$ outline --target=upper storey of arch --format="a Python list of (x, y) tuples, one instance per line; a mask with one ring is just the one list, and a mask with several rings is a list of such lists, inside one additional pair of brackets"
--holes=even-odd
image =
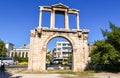
[(40, 13), (39, 22), (39, 26), (37, 27), (41, 28), (42, 26), (42, 11), (47, 11), (51, 12), (50, 19), (50, 27), (51, 29), (55, 29), (56, 27), (54, 26), (56, 26), (55, 22), (56, 18), (55, 20), (55, 14), (58, 13), (56, 14), (61, 14), (61, 12), (64, 16), (64, 29), (69, 30), (70, 26), (69, 28), (69, 15), (67, 14), (75, 14), (76, 16), (76, 27), (78, 31), (80, 29), (79, 20), (79, 10), (75, 9), (71, 9), (67, 6), (63, 4), (59, 3), (60, 4), (56, 4), (49, 6), (40, 6)]

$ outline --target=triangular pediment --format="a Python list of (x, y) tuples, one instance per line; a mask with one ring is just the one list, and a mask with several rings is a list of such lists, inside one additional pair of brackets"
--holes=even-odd
[(65, 9), (69, 8), (69, 7), (61, 3), (57, 4), (52, 5), (52, 7), (59, 8), (67, 8)]

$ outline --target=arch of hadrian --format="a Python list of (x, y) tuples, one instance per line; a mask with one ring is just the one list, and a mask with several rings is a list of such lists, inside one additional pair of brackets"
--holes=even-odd
[[(88, 47), (87, 43), (88, 35), (89, 30), (81, 30), (79, 27), (79, 10), (73, 9), (69, 9), (69, 7), (60, 3), (61, 4), (55, 4), (51, 6), (40, 6), (40, 10), (39, 25), (38, 27), (32, 30), (31, 29), (30, 38), (30, 48), (29, 59), (28, 70), (34, 72), (40, 72), (38, 71), (42, 72), (46, 71), (46, 55), (47, 47), (46, 47), (48, 42), (52, 39), (56, 37), (62, 37), (66, 39), (72, 44), (73, 52), (73, 61), (72, 70), (76, 72), (79, 71), (84, 71), (85, 68), (87, 64), (88, 54)], [(55, 15), (56, 13), (60, 13), (64, 14), (65, 21), (64, 22), (65, 26), (64, 24), (64, 29), (59, 29), (55, 28)], [(50, 20), (50, 28), (46, 28), (42, 27), (42, 13), (43, 11), (47, 11), (51, 13)], [(69, 27), (69, 21), (68, 14), (75, 14), (76, 16), (77, 29), (75, 30), (70, 30)]]

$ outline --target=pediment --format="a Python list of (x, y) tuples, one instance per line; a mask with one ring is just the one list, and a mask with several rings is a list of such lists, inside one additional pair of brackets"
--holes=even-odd
[(69, 7), (61, 3), (57, 4), (52, 5), (52, 7), (59, 8), (67, 8), (65, 9), (69, 8)]

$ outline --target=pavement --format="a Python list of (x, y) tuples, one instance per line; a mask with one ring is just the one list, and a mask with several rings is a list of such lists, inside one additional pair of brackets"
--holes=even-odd
[(106, 72), (103, 72), (99, 73), (95, 73), (94, 76), (96, 78), (120, 78), (120, 73), (112, 73)]
[(0, 78), (64, 78), (64, 76), (71, 76), (72, 77), (76, 75), (65, 74), (67, 75), (63, 74), (17, 74), (11, 75), (5, 74), (7, 75), (0, 75)]
[(11, 74), (7, 73), (3, 74), (0, 74), (0, 78), (120, 78), (120, 73), (108, 73), (105, 72), (101, 73), (95, 73), (93, 76), (89, 77), (84, 77), (75, 75), (67, 74), (22, 74), (16, 73), (18, 74)]
[(12, 78), (61, 78), (60, 75), (61, 74), (16, 74), (12, 76), (10, 77)]
[(29, 73), (25, 74), (23, 71), (21, 74), (22, 69), (24, 71), (27, 69), (23, 68), (24, 69), (18, 68), (16, 68), (12, 69), (14, 68), (10, 69), (12, 68), (8, 69), (8, 70), (4, 72), (0, 72), (0, 78), (120, 78), (120, 72), (116, 73), (106, 72), (94, 73), (93, 76), (83, 76), (79, 75), (67, 74), (47, 74), (45, 73), (46, 74), (39, 73), (41, 74), (36, 73), (38, 74), (32, 74), (34, 73), (28, 74)]

